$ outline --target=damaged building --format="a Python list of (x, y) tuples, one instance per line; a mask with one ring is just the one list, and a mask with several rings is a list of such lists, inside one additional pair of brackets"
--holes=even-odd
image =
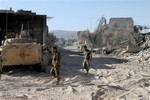
[(134, 27), (134, 23), (133, 19), (129, 17), (130, 18), (110, 18), (109, 25), (109, 27)]
[(37, 40), (37, 42), (41, 44), (45, 44), (47, 45), (48, 26), (47, 25), (47, 15), (41, 15), (34, 13), (36, 12), (22, 10), (21, 8), (21, 10), (17, 10), (16, 12), (10, 8), (10, 10), (0, 10), (0, 44), (5, 38), (5, 36), (11, 33), (20, 34), (22, 28), (27, 31), (32, 38)]
[(132, 18), (130, 17), (126, 17), (128, 18), (110, 18), (110, 20), (108, 24), (104, 27), (100, 24), (99, 25), (98, 27), (103, 27), (103, 28), (101, 28), (97, 30), (96, 30), (92, 33), (84, 31), (78, 32), (78, 42), (81, 44), (83, 44), (85, 40), (88, 46), (93, 48), (94, 47), (112, 47), (119, 48), (117, 47), (121, 48), (124, 47), (123, 48), (128, 46), (129, 45), (136, 45), (138, 44), (140, 40), (139, 35), (138, 33), (134, 32), (134, 22)]

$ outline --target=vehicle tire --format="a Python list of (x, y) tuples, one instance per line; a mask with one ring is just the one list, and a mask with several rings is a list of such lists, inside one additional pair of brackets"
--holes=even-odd
[(4, 72), (3, 71), (2, 68), (3, 70), (2, 64), (0, 64), (0, 73)]
[(2, 61), (2, 56), (0, 54), (0, 73), (4, 72), (3, 71), (2, 68), (3, 70)]
[(46, 72), (46, 70), (48, 66), (49, 61), (48, 52), (47, 53), (43, 53), (42, 57), (41, 66), (41, 71)]

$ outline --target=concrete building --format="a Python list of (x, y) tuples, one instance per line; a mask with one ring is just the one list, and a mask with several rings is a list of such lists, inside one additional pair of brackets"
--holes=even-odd
[(38, 40), (36, 41), (42, 44), (47, 44), (47, 37), (48, 33), (47, 20), (47, 16), (45, 15), (37, 15), (35, 12), (22, 10), (23, 9), (16, 11), (18, 12), (16, 12), (10, 8), (10, 10), (0, 10), (0, 44), (3, 39), (4, 41), (4, 37), (11, 32), (16, 34), (20, 34), (21, 30), (22, 27), (24, 31), (25, 30), (26, 30), (32, 38)]
[(130, 18), (110, 18), (109, 25), (109, 27), (132, 27), (133, 29), (134, 23), (133, 19), (129, 17)]

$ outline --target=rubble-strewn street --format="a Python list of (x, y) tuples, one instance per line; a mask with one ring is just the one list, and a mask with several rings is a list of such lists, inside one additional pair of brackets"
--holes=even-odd
[(31, 71), (33, 70), (14, 70), (14, 72), (9, 72), (1, 75), (0, 86), (0, 99), (3, 100), (150, 100), (150, 68), (148, 58), (145, 58), (145, 52), (148, 54), (148, 49), (147, 51), (142, 51), (136, 54), (125, 54), (118, 56), (110, 56), (94, 55), (93, 53), (93, 58), (91, 68), (89, 73), (90, 74), (86, 75), (82, 68), (83, 55), (76, 51), (75, 47), (66, 47), (62, 49), (61, 48), (60, 52), (62, 56), (61, 79), (59, 85), (55, 85), (56, 79), (55, 81), (51, 75), (50, 77), (49, 73), (50, 67), (48, 68), (46, 73)]
[(0, 100), (150, 100), (150, 0), (0, 0)]

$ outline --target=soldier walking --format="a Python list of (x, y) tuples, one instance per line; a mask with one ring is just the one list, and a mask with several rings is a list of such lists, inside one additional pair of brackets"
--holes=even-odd
[(55, 45), (52, 49), (53, 58), (52, 59), (52, 67), (50, 72), (52, 76), (53, 75), (56, 79), (57, 77), (57, 84), (59, 84), (59, 78), (60, 80), (59, 74), (60, 76), (60, 72), (61, 62), (60, 64), (61, 57), (60, 53), (58, 51), (56, 46)]
[(89, 70), (89, 67), (91, 63), (92, 58), (92, 54), (91, 53), (87, 48), (87, 46), (85, 46), (83, 47), (84, 55), (84, 60), (82, 65), (85, 70), (86, 70), (86, 74), (88, 74)]

